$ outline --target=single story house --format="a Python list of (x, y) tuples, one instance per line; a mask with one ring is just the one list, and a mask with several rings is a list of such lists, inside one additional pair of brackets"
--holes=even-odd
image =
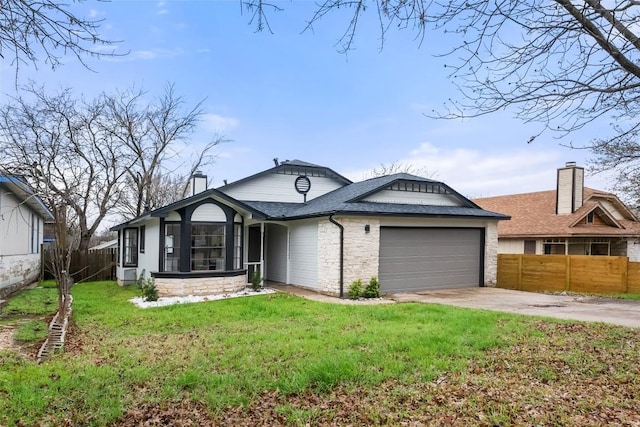
[(639, 245), (640, 241), (640, 223), (635, 215), (615, 194), (584, 187), (584, 169), (569, 161), (565, 167), (558, 168), (557, 183), (555, 190), (474, 199), (474, 202), (485, 209), (499, 211), (511, 216), (511, 220), (498, 223), (498, 253), (525, 254), (598, 255), (627, 256), (632, 261), (640, 261)]
[(30, 186), (19, 176), (0, 176), (0, 298), (4, 297), (26, 285), (38, 280), (41, 268), (41, 246), (43, 242), (44, 222), (53, 220), (53, 215), (40, 198), (36, 196)]
[(243, 289), (255, 270), (266, 280), (312, 289), (326, 294), (344, 296), (351, 282), (359, 278), (366, 282), (372, 277), (379, 277), (382, 292), (405, 291), (491, 285), (495, 283), (497, 263), (497, 223), (508, 216), (484, 210), (443, 183), (404, 173), (378, 177), (359, 182), (353, 182), (329, 168), (297, 160), (279, 162), (267, 170), (215, 189), (207, 189), (205, 176), (197, 174), (192, 177), (192, 196), (116, 226), (119, 238), (117, 277), (120, 284), (133, 283), (137, 277), (153, 277), (161, 295), (211, 294)]

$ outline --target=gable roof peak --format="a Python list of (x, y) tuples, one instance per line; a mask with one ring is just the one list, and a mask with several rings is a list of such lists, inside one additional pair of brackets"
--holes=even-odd
[(292, 159), (294, 160), (285, 160), (279, 163), (282, 165), (301, 166), (308, 167), (317, 167), (321, 168), (325, 166), (323, 166), (300, 160), (296, 159)]

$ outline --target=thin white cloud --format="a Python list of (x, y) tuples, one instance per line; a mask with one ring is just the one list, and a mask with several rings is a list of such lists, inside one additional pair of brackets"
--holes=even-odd
[(224, 132), (234, 128), (239, 125), (239, 120), (235, 118), (229, 117), (224, 117), (220, 115), (214, 114), (205, 114), (203, 117), (203, 126), (206, 130), (216, 132)]
[(180, 49), (150, 49), (146, 50), (139, 50), (131, 51), (126, 55), (114, 57), (105, 57), (105, 60), (109, 61), (118, 62), (125, 62), (139, 60), (169, 59), (178, 57), (184, 54), (184, 51)]
[(163, 1), (159, 2), (158, 1), (156, 5), (157, 7), (157, 11), (156, 13), (160, 15), (167, 14), (169, 13), (169, 10), (166, 8), (165, 7), (167, 4), (167, 2)]
[(95, 9), (91, 9), (89, 12), (88, 16), (91, 18), (95, 18), (99, 16), (104, 14)]
[[(561, 153), (553, 150), (544, 151), (537, 149), (520, 149), (497, 154), (469, 148), (442, 148), (427, 142), (423, 142), (396, 162), (426, 171), (430, 175), (435, 174), (434, 179), (444, 182), (462, 194), (470, 198), (555, 189), (556, 168), (564, 165)], [(369, 170), (360, 170), (346, 174), (351, 180), (362, 180)]]

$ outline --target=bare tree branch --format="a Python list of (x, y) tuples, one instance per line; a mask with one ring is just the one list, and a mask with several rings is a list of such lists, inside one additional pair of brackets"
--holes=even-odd
[(1, 0), (0, 5), (0, 57), (8, 60), (15, 67), (17, 83), (20, 66), (31, 64), (37, 66), (38, 62), (42, 61), (55, 69), (62, 63), (65, 56), (70, 55), (83, 64), (86, 68), (90, 68), (84, 59), (88, 57), (119, 56), (114, 49), (103, 50), (119, 42), (105, 39), (98, 32), (103, 21), (77, 16), (71, 11), (69, 5), (53, 0)]

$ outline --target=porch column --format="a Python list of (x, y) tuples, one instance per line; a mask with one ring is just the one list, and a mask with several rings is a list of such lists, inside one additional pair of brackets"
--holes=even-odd
[(260, 271), (261, 277), (266, 279), (266, 265), (264, 261), (265, 250), (264, 246), (265, 236), (265, 223), (261, 221), (260, 226), (261, 237), (260, 242)]

